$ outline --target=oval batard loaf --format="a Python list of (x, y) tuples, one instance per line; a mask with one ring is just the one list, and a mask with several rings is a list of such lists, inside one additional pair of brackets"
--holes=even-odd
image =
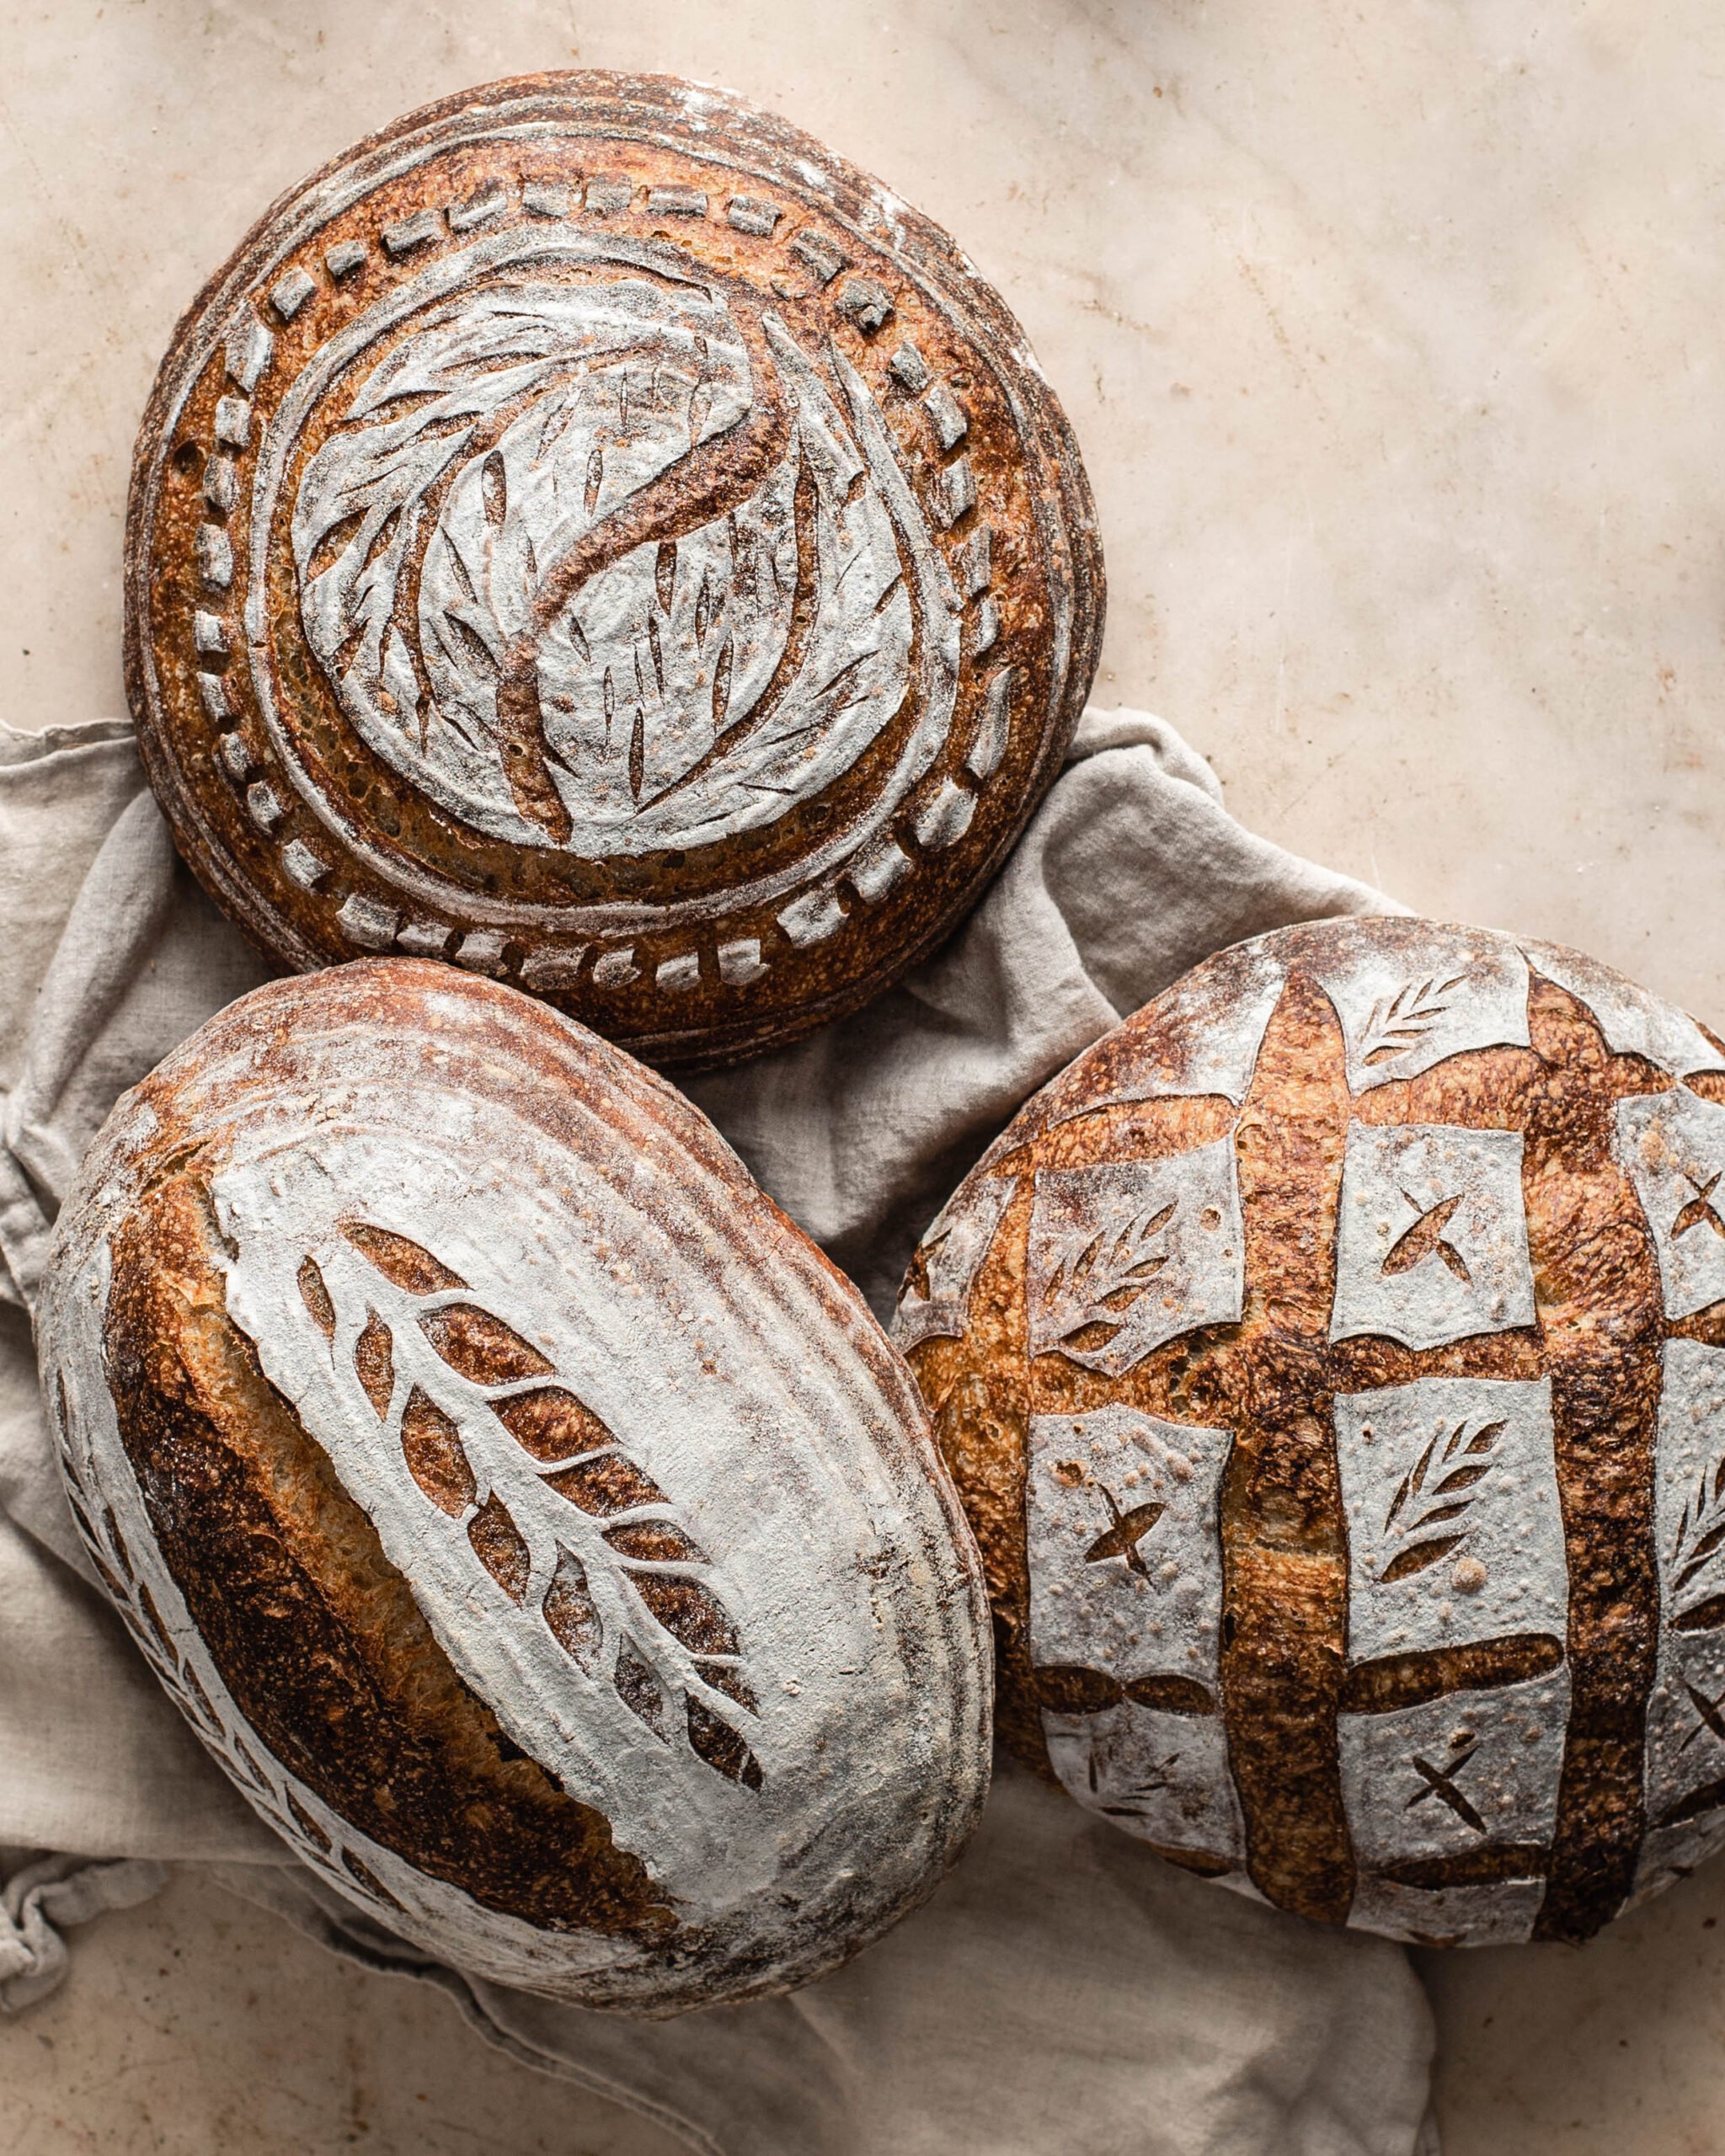
[(1397, 919), (1292, 928), (1228, 951), (1188, 974), (1076, 1062), (1019, 1115), (945, 1209), (914, 1260), (896, 1321), (981, 1543), (996, 1616), (1002, 1734), (1019, 1754), (1180, 1864), (1306, 1915), (1440, 1944), (1583, 1938), (1725, 1839), (1725, 1055), (1717, 1038), (1610, 970), (1571, 952), (1487, 931)]
[(724, 1062), (790, 1039), (883, 989), (971, 905), (1056, 769), (1095, 669), (1104, 591), (1092, 505), (1073, 437), (1011, 313), (941, 230), (808, 136), (724, 95), (663, 77), (569, 72), (489, 85), (412, 115), (338, 159), (270, 208), (180, 323), (141, 427), (129, 514), (126, 590), (128, 686), (147, 770), (184, 853), (211, 893), (270, 955), (296, 969), (384, 950), (440, 956), (530, 990), (665, 1065)]
[(971, 1829), (987, 1782), (991, 1678), (980, 1569), (909, 1374), (850, 1285), (764, 1196), (698, 1112), (622, 1054), (517, 992), (420, 960), (377, 960), (264, 987), (212, 1020), (117, 1106), (61, 1215), (39, 1319), (40, 1364), (77, 1522), (106, 1588), (159, 1676), (221, 1765), (308, 1864), (391, 1928), (481, 1976), (593, 2004), (655, 2014), (787, 1987), (841, 1961), (928, 1892)]

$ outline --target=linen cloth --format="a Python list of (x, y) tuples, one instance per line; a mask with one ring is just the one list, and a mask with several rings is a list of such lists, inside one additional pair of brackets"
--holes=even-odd
[[(711, 2156), (1429, 2156), (1429, 2015), (1405, 1955), (1388, 1942), (1316, 1928), (1189, 1877), (1005, 1762), (975, 1843), (928, 1905), (841, 1972), (791, 1996), (644, 2025), (473, 1982), (374, 1924), (295, 1861), (210, 1763), (106, 1608), (73, 1533), (38, 1402), (27, 1318), (60, 1197), (113, 1100), (208, 1016), (265, 976), (265, 968), (179, 865), (121, 721), (26, 735), (0, 728), (0, 1849), (19, 1859), (0, 1899), (0, 2004), (17, 2009), (54, 1987), (67, 1965), (59, 1929), (157, 1892), (169, 1861), (194, 1861), (352, 1959), (441, 1985), (483, 2035), (526, 2061), (615, 2097)], [(791, 1050), (687, 1086), (772, 1194), (859, 1281), (884, 1317), (916, 1238), (975, 1157), (1038, 1085), (1188, 967), (1222, 946), (1299, 919), (1397, 909), (1379, 894), (1254, 838), (1227, 814), (1215, 775), (1167, 725), (1138, 712), (1088, 712), (1065, 767), (985, 900), (945, 949), (884, 998)]]

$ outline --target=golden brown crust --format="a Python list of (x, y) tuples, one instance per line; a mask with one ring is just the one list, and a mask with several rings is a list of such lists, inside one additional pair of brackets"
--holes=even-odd
[(977, 1563), (911, 1379), (852, 1288), (759, 1190), (689, 1102), (622, 1053), (514, 990), (422, 961), (380, 960), (270, 984), (219, 1015), (118, 1105), (62, 1210), (40, 1308), (40, 1351), (75, 1517), (99, 1574), (152, 1666), (225, 1771), (320, 1875), (424, 1948), (485, 1977), (599, 2006), (659, 2014), (788, 1987), (835, 1966), (929, 1892), (969, 1833), (986, 1786), (991, 1691)]
[(1230, 1756), (1246, 1817), (1249, 1870), (1262, 1891), (1303, 1915), (1343, 1921), (1352, 1897), (1354, 1869), (1343, 1806), (1336, 1737), (1346, 1598), (1345, 1530), (1327, 1409), (1335, 1380), (1322, 1347), (1332, 1296), (1336, 1210), (1348, 1105), (1328, 1006), (1313, 988), (1292, 983), (1269, 1022), (1236, 1134), (1249, 1304), (1231, 1356), (1219, 1342), (1199, 1349), (1194, 1368), (1169, 1400), (1204, 1398), (1208, 1413), (1238, 1431), (1220, 1494), (1225, 1599), (1221, 1679)]
[(234, 1700), (273, 1753), (338, 1813), (414, 1865), (531, 1924), (650, 1940), (675, 1929), (675, 1917), (638, 1858), (617, 1848), (604, 1817), (570, 1799), (505, 1737), (493, 1714), (462, 1684), (373, 1528), (227, 1315), (206, 1178), (211, 1155), (203, 1148), (153, 1187), (116, 1237), (108, 1333), (110, 1376), (124, 1440), (168, 1566)]
[[(1664, 1342), (1674, 1337), (1725, 1344), (1725, 1304), (1677, 1321), (1667, 1318), (1653, 1238), (1616, 1138), (1619, 1103), (1668, 1094), (1675, 1078), (1644, 1054), (1613, 1049), (1596, 1009), (1532, 965), (1525, 1004), (1530, 1044), (1470, 1047), (1413, 1075), (1350, 1091), (1342, 1026), (1322, 982), (1366, 928), (1292, 930), (1220, 958), (1129, 1021), (1047, 1088), (991, 1149), (972, 1179), (1018, 1180), (970, 1288), (960, 1336), (925, 1337), (908, 1351), (984, 1550), (998, 1629), (1000, 1734), (1028, 1764), (1050, 1771), (1041, 1711), (1094, 1713), (1130, 1691), (1098, 1671), (1031, 1668), (1026, 1489), (1029, 1418), (1083, 1414), (1113, 1404), (1231, 1433), (1219, 1508), (1224, 1588), (1220, 1705), (1252, 1882), (1279, 1905), (1338, 1922), (1348, 1917), (1357, 1876), (1338, 1767), (1338, 1714), (1385, 1714), (1567, 1670), (1571, 1701), (1551, 1847), (1509, 1841), (1393, 1868), (1384, 1876), (1418, 1888), (1543, 1879), (1535, 1936), (1579, 1940), (1599, 1928), (1630, 1896), (1646, 1832), (1642, 1757), (1661, 1607), (1653, 1512)], [(1531, 1631), (1348, 1662), (1348, 1529), (1338, 1481), (1337, 1399), (1434, 1378), (1548, 1380), (1568, 1589), (1567, 1636)], [(1241, 1320), (1183, 1330), (1114, 1375), (1028, 1346), (1033, 1177), (1057, 1168), (1167, 1159), (1230, 1136), (1246, 1246)], [(1535, 1319), (1416, 1349), (1377, 1331), (1332, 1339), (1339, 1209), (1349, 1126), (1444, 1125), (1518, 1134)], [(1173, 1083), (1194, 1031), (1236, 1009), (1252, 953), (1268, 952), (1284, 970), (1241, 1105), (1215, 1094), (1122, 1099)], [(1391, 954), (1426, 931), (1425, 923), (1370, 925)], [(1699, 1073), (1690, 1084), (1701, 1099), (1721, 1098), (1721, 1078)], [(928, 1258), (919, 1254), (911, 1287), (926, 1298)]]
[[(941, 231), (791, 126), (670, 78), (587, 72), (527, 77), (444, 99), (370, 138), (272, 205), (186, 313), (164, 362), (140, 432), (127, 526), (126, 681), (147, 770), (189, 862), (215, 898), (278, 963), (302, 969), (403, 942), (525, 985), (655, 1061), (681, 1068), (729, 1061), (793, 1038), (874, 995), (948, 931), (1001, 861), (1057, 766), (1087, 694), (1101, 637), (1103, 584), (1092, 501), (1070, 430), (1010, 314)], [(359, 509), (313, 543), (303, 488), (322, 447), (350, 439), (362, 383), (447, 301), (393, 323), (393, 296), (461, 256), (464, 293), (499, 291), (517, 239), (542, 289), (593, 289), (592, 246), (663, 295), (700, 277), (747, 358), (748, 411), (678, 457), (569, 542), (568, 518), (538, 531), (527, 618), (480, 594), (421, 616), (426, 552), (457, 485), (478, 471), (474, 529), (509, 532), (508, 437), (538, 392), (525, 388), (487, 415), (460, 408), (463, 450), (393, 513), (417, 533), (402, 559), (387, 649), (358, 599), (348, 639), (312, 638), (307, 590), (354, 537)], [(618, 851), (569, 828), (584, 793), (553, 752), (541, 651), (579, 592), (643, 546), (658, 543), (657, 591), (634, 663), (606, 670), (605, 750), (633, 792), (628, 820), (761, 739), (811, 643), (814, 586), (834, 581), (832, 508), (817, 502), (805, 455), (792, 503), (798, 592), (777, 670), (745, 718), (727, 730), (725, 702), (745, 659), (689, 646), (687, 683), (671, 645), (683, 611), (676, 551), (760, 496), (794, 434), (771, 322), (817, 364), (836, 411), (855, 368), (907, 494), (879, 479), (914, 612), (905, 691), (890, 717), (814, 790), (766, 766), (750, 785), (789, 804), (766, 823), (719, 811), (692, 837), (645, 825)], [(410, 753), (385, 739), (404, 697), (425, 722), (463, 666), (483, 680), (499, 792), (488, 818), (429, 789)], [(712, 700), (716, 739), (654, 779), (640, 712)], [(393, 574), (402, 521), (358, 527), (371, 590)], [(355, 344), (317, 395), (290, 393), (344, 334)], [(254, 590), (253, 515), (267, 498), (263, 583)], [(430, 391), (379, 408), (393, 425)], [(956, 699), (947, 716), (939, 683), (956, 664)], [(816, 696), (809, 734), (839, 707)]]

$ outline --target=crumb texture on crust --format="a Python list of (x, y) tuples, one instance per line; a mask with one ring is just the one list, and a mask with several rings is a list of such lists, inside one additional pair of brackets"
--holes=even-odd
[(986, 1785), (991, 1700), (985, 1601), (974, 1549), (908, 1373), (848, 1284), (760, 1192), (697, 1111), (620, 1052), (515, 991), (418, 961), (382, 959), (259, 990), (212, 1022), (118, 1106), (62, 1214), (42, 1309), (40, 1354), (77, 1520), (122, 1616), (214, 1755), (301, 1855), (382, 1921), (478, 1974), (596, 2004), (656, 2014), (785, 1987), (841, 1961), (927, 1894), (969, 1836)]
[(1471, 928), (1387, 919), (1284, 930), (1219, 954), (1076, 1060), (1002, 1134), (931, 1229), (908, 1273), (896, 1323), (980, 1543), (996, 1622), (1001, 1734), (1018, 1755), (1178, 1863), (1303, 1914), (1431, 1944), (1582, 1939), (1725, 1842), (1725, 1048), (1694, 1021), (1578, 953)]
[(147, 769), (187, 858), (216, 898), (280, 963), (301, 969), (379, 951), (435, 956), (527, 989), (665, 1065), (721, 1064), (787, 1041), (873, 995), (949, 930), (995, 869), (1057, 768), (1094, 673), (1104, 595), (1092, 504), (1071, 430), (1006, 307), (940, 230), (793, 127), (670, 78), (585, 72), (526, 77), (443, 101), (359, 144), (270, 208), (180, 323), (139, 432), (126, 536), (127, 680)]

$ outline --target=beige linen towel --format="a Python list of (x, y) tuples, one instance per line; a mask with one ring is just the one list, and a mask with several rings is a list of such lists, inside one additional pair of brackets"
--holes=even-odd
[[(351, 1958), (442, 1985), (485, 2036), (528, 2063), (620, 2099), (712, 2156), (1409, 2156), (1436, 2149), (1425, 2116), (1430, 2019), (1404, 1954), (1384, 1941), (1327, 1932), (1188, 1877), (1026, 1774), (1003, 1766), (977, 1840), (932, 1903), (843, 1971), (789, 1998), (642, 2025), (471, 1982), (383, 1932), (294, 1862), (208, 1761), (105, 1607), (76, 1542), (37, 1401), (27, 1317), (59, 1195), (116, 1095), (264, 969), (178, 866), (123, 723), (105, 722), (35, 736), (0, 731), (0, 918), (8, 928), (0, 995), (0, 1838), (18, 1860), (0, 1901), (0, 2004), (20, 2009), (57, 1983), (66, 1959), (59, 1929), (156, 1891), (164, 1861), (195, 1861)], [(1140, 713), (1087, 713), (1063, 773), (982, 905), (945, 949), (885, 997), (795, 1049), (689, 1086), (770, 1192), (886, 1310), (915, 1240), (960, 1175), (1028, 1095), (1100, 1033), (1213, 949), (1295, 920), (1392, 909), (1379, 895), (1254, 839), (1228, 815), (1212, 772), (1167, 726)]]

